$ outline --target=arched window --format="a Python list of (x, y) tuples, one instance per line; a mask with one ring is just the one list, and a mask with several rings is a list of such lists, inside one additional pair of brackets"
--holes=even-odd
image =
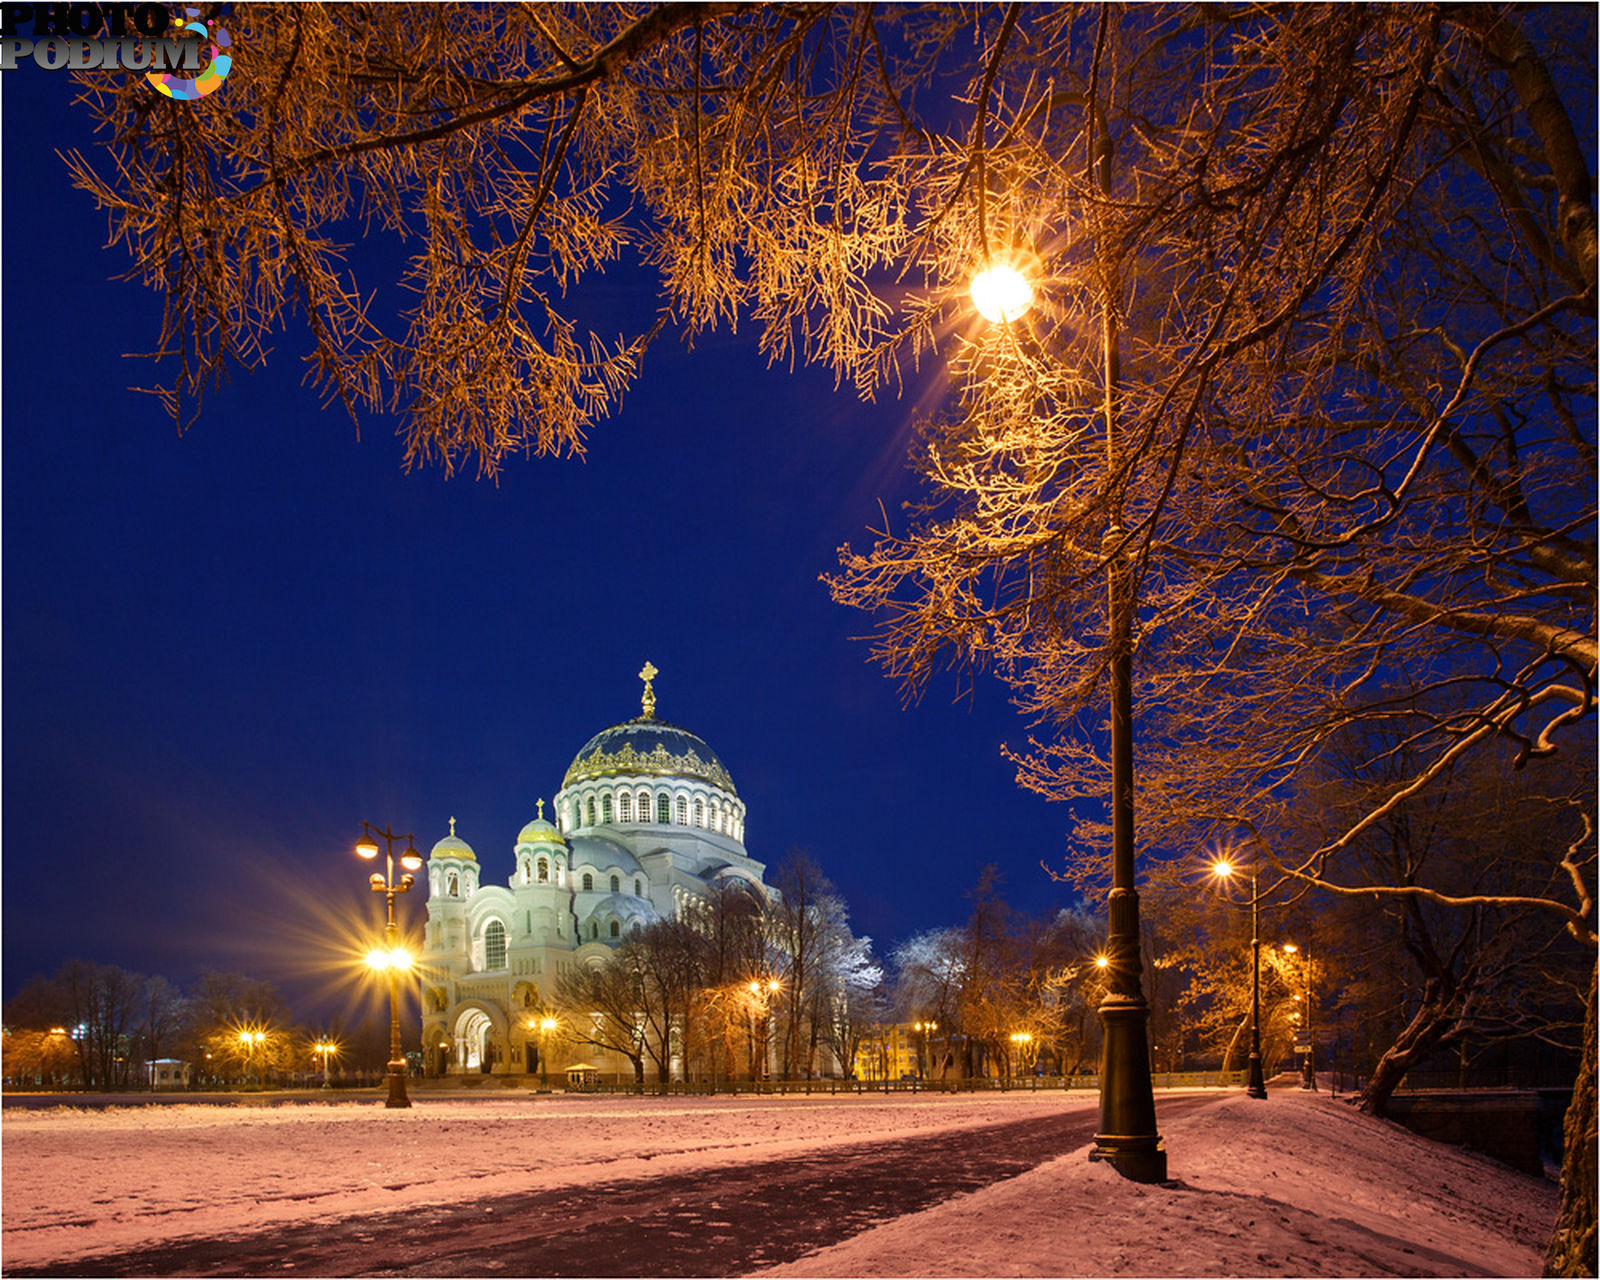
[(650, 792), (642, 791), (638, 795), (638, 820), (642, 823), (650, 822), (651, 806)]
[(602, 822), (608, 825), (612, 823), (613, 818), (612, 797), (611, 793), (607, 792), (602, 797)]
[(688, 815), (688, 807), (687, 800), (684, 796), (679, 796), (676, 803), (677, 819), (677, 824), (687, 826), (689, 822)]
[(703, 799), (697, 798), (694, 803), (694, 826), (701, 828), (706, 828), (705, 806)]
[(667, 824), (671, 822), (670, 805), (670, 798), (667, 793), (663, 792), (657, 795), (657, 822), (661, 824)]
[(633, 887), (633, 892), (635, 896), (643, 896), (642, 885), (642, 881), (636, 877)]
[(582, 887), (583, 891), (588, 892), (593, 890), (593, 876), (589, 873), (584, 873), (582, 880)]
[(620, 926), (618, 921), (614, 920), (610, 922), (610, 927), (609, 931), (612, 938), (618, 938), (620, 935)]
[(595, 940), (598, 936), (598, 922), (590, 920), (590, 938)]
[(549, 883), (549, 864), (547, 859), (539, 858), (537, 865), (537, 878), (539, 883)]
[(595, 800), (592, 796), (587, 799), (587, 821), (589, 826), (596, 825), (596, 811)]
[(459, 896), (460, 891), (459, 886), (459, 878), (457, 874), (452, 872), (448, 879), (448, 883), (447, 892), (449, 896)]
[(523, 883), (527, 883), (531, 880), (530, 865), (527, 859), (522, 859), (519, 863), (519, 869), (518, 874)]
[(632, 799), (631, 794), (624, 791), (619, 794), (619, 815), (621, 823), (630, 823), (632, 819)]
[(719, 833), (722, 831), (722, 810), (720, 805), (713, 805), (712, 810), (712, 829)]
[(485, 970), (501, 969), (506, 967), (506, 934), (504, 925), (499, 920), (491, 920), (486, 926), (484, 936)]
[(610, 878), (610, 892), (615, 893), (620, 892), (620, 880), (618, 876), (613, 874)]

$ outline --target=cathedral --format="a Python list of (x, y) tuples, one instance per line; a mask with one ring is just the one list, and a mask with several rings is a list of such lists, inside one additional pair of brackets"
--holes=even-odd
[(763, 880), (764, 865), (748, 856), (744, 846), (745, 808), (725, 767), (701, 737), (655, 717), (654, 667), (647, 662), (639, 677), (645, 682), (640, 716), (594, 734), (572, 760), (547, 819), (543, 801), (512, 843), (512, 873), (507, 884), (481, 883), (478, 856), (454, 828), (433, 846), (427, 865), (427, 916), (421, 974), (422, 1036), (425, 1075), (554, 1073), (588, 1068), (609, 1077), (627, 1067), (591, 1051), (581, 1064), (566, 1061), (577, 1052), (546, 1036), (540, 1024), (555, 1002), (558, 978), (581, 965), (601, 963), (626, 936), (655, 920), (689, 918), (712, 886), (736, 880), (765, 900), (774, 896)]

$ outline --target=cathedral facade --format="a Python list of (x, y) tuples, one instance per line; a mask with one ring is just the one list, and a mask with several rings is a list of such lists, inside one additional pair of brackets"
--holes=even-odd
[[(543, 1030), (561, 975), (581, 965), (600, 965), (628, 935), (655, 920), (690, 918), (712, 887), (735, 880), (764, 899), (772, 896), (763, 879), (765, 868), (744, 850), (745, 807), (724, 765), (701, 737), (655, 717), (654, 668), (646, 663), (641, 715), (592, 736), (571, 761), (547, 819), (543, 799), (511, 845), (512, 872), (506, 884), (482, 882), (476, 852), (454, 829), (433, 846), (427, 865), (427, 915), (421, 973), (422, 1036), (425, 1075), (556, 1073), (568, 1069), (576, 1052)], [(586, 1049), (583, 1063), (606, 1076), (629, 1068)]]

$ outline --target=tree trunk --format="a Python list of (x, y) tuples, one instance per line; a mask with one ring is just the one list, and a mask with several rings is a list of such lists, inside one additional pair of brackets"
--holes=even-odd
[(1379, 1061), (1358, 1104), (1360, 1110), (1379, 1117), (1385, 1116), (1391, 1095), (1413, 1065), (1434, 1049), (1446, 1043), (1462, 1030), (1455, 1008), (1456, 1000), (1441, 998), (1442, 986), (1436, 979), (1430, 979), (1425, 986), (1423, 1000), (1414, 1016)]
[(1596, 985), (1600, 970), (1597, 966), (1588, 996), (1582, 1052), (1571, 1102), (1564, 1121), (1561, 1197), (1557, 1221), (1544, 1259), (1542, 1275), (1563, 1277), (1596, 1276), (1597, 1256), (1596, 1200), (1597, 1190), (1597, 1162), (1596, 1079), (1597, 1066)]

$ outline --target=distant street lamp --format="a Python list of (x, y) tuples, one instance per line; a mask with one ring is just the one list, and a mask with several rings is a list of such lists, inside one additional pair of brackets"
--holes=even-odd
[(938, 1029), (938, 1023), (931, 1021), (913, 1023), (913, 1030), (919, 1034), (917, 1069), (919, 1077), (926, 1079), (931, 1075), (931, 1070), (925, 1070), (923, 1061), (925, 1048), (929, 1049), (929, 1059), (931, 1064), (931, 1048), (929, 1044), (929, 1039), (932, 1033)]
[(254, 1031), (246, 1030), (239, 1033), (239, 1038), (244, 1048), (245, 1056), (245, 1083), (249, 1085), (255, 1050), (262, 1044), (266, 1041), (266, 1033), (262, 1031)]
[[(1252, 1034), (1246, 1091), (1249, 1096), (1262, 1099), (1267, 1097), (1262, 1070), (1260, 1026), (1260, 952), (1258, 874), (1253, 867), (1250, 873), (1251, 896), (1252, 1006)], [(1229, 860), (1222, 859), (1213, 863), (1212, 870), (1219, 878), (1230, 879), (1238, 870)]]
[(1018, 1074), (1016, 1067), (1017, 1062), (1024, 1061), (1033, 1038), (1030, 1032), (1016, 1032), (1011, 1034), (1009, 1038), (1016, 1050), (1011, 1073), (1014, 1079)]
[(313, 1052), (321, 1057), (322, 1088), (331, 1088), (331, 1080), (329, 1072), (329, 1057), (338, 1050), (338, 1046), (336, 1042), (325, 1040), (318, 1040), (313, 1046)]
[[(368, 881), (372, 891), (385, 894), (387, 913), (384, 949), (369, 951), (366, 962), (376, 972), (387, 972), (391, 1018), (390, 1055), (387, 1070), (388, 1092), (386, 1108), (406, 1108), (412, 1106), (406, 1089), (407, 1065), (403, 1054), (399, 1018), (399, 976), (412, 967), (412, 957), (400, 944), (395, 912), (395, 895), (409, 891), (415, 881), (413, 873), (422, 867), (423, 859), (416, 849), (411, 835), (400, 836), (385, 828), (381, 830), (363, 821), (364, 837), (354, 848), (358, 856), (369, 861), (378, 857), (377, 839), (384, 839), (386, 847), (386, 873), (372, 873)], [(394, 878), (394, 843), (404, 839), (406, 848), (399, 858), (405, 873), (397, 883)]]
[[(1305, 1011), (1303, 1031), (1302, 1080), (1301, 1089), (1316, 1091), (1312, 1018), (1312, 961), (1308, 947), (1304, 954), (1304, 999)], [(1299, 950), (1294, 943), (1284, 943), (1284, 951), (1294, 955)]]
[[(764, 980), (752, 979), (747, 987), (750, 997), (749, 1006), (752, 1025), (750, 1034), (752, 1059), (751, 1064), (752, 1080), (760, 1080), (770, 1078), (770, 1002), (781, 988), (781, 984), (775, 977)], [(758, 1036), (755, 1027), (761, 1028)]]

